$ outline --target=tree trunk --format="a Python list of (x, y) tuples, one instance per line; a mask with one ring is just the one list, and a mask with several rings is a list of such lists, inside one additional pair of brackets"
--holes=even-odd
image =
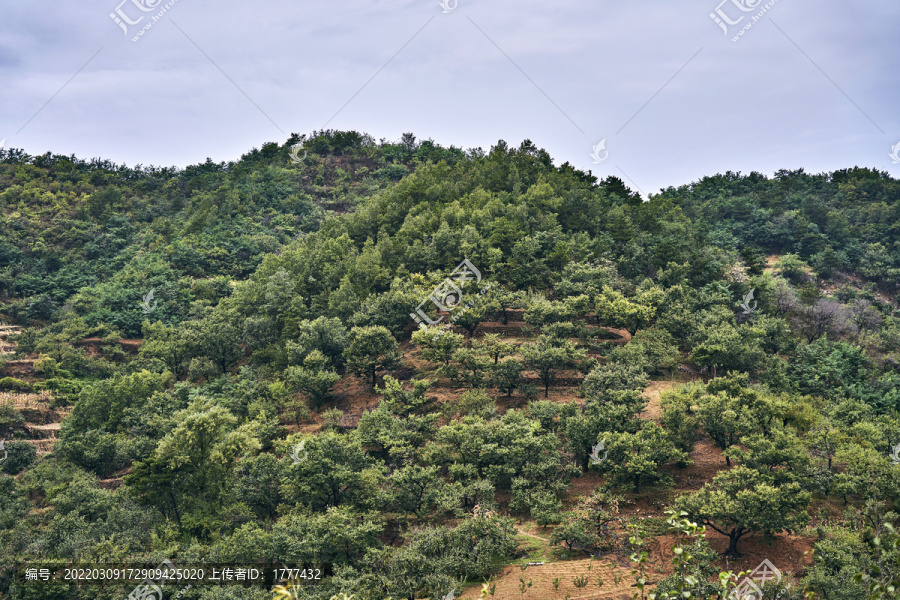
[(180, 514), (177, 507), (177, 503), (173, 493), (170, 488), (168, 491), (170, 499), (172, 503), (174, 514), (175, 514), (176, 522), (179, 528), (181, 527), (181, 521)]
[(741, 535), (738, 530), (734, 529), (729, 534), (729, 546), (725, 553), (733, 558), (737, 558), (741, 556), (737, 549), (738, 542)]

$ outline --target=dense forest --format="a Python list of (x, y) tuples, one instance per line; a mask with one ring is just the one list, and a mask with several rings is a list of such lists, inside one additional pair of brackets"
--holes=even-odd
[(278, 577), (261, 585), (163, 585), (160, 594), (185, 600), (498, 598), (764, 598), (849, 600), (900, 597), (900, 344), (900, 182), (879, 171), (856, 167), (831, 173), (719, 174), (642, 199), (620, 180), (560, 165), (530, 141), (464, 150), (406, 134), (396, 143), (352, 131), (327, 130), (254, 149), (234, 162), (165, 169), (0, 149), (0, 599), (160, 598), (123, 581), (42, 583), (22, 580), (23, 569), (48, 565), (254, 565), (261, 569), (321, 569), (322, 578)]

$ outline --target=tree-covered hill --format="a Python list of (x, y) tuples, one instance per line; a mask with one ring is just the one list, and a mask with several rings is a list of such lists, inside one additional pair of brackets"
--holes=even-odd
[[(832, 173), (720, 174), (643, 199), (616, 177), (599, 178), (555, 161), (531, 142), (465, 151), (406, 135), (396, 144), (354, 132), (324, 131), (255, 149), (236, 162), (172, 168), (118, 166), (105, 161), (0, 150), (0, 353), (0, 439), (6, 439), (0, 484), (0, 598), (122, 598), (131, 587), (32, 587), (12, 580), (11, 559), (285, 566), (327, 563), (330, 576), (320, 586), (284, 590), (282, 597), (436, 598), (454, 589), (465, 598), (536, 598), (632, 593), (631, 551), (639, 574), (658, 593), (692, 591), (694, 598), (725, 598), (718, 571), (734, 567), (752, 569), (766, 556), (785, 574), (780, 597), (877, 598), (865, 585), (900, 576), (891, 528), (900, 509), (900, 295), (900, 184), (888, 174), (858, 167)], [(274, 598), (273, 590), (197, 586), (179, 591), (179, 598)]]

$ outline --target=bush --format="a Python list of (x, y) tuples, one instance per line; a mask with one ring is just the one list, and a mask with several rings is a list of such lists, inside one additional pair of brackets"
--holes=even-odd
[(489, 419), (496, 414), (496, 409), (494, 400), (482, 389), (473, 389), (464, 393), (461, 397), (458, 404), (458, 409), (462, 415), (471, 415), (480, 417), (485, 419)]
[(15, 429), (22, 426), (24, 424), (25, 420), (22, 414), (13, 406), (9, 404), (0, 404), (0, 435), (7, 435)]
[(409, 173), (408, 168), (402, 165), (393, 164), (377, 170), (373, 174), (378, 178), (384, 180), (399, 180)]
[(538, 397), (539, 391), (537, 387), (533, 384), (524, 384), (519, 386), (519, 391), (529, 402), (534, 400)]
[(188, 370), (188, 377), (193, 381), (199, 381), (202, 379), (210, 380), (216, 377), (219, 373), (219, 368), (213, 361), (205, 357), (195, 357), (190, 362)]
[(57, 374), (59, 367), (58, 363), (54, 358), (44, 355), (42, 355), (33, 366), (35, 373), (47, 377), (51, 377)]
[(0, 380), (0, 390), (7, 391), (14, 391), (29, 392), (33, 391), (33, 386), (28, 382), (18, 379), (10, 377), (5, 377)]
[(611, 361), (638, 366), (649, 372), (658, 374), (672, 369), (682, 359), (673, 335), (662, 329), (655, 327), (637, 332), (629, 343), (612, 351), (609, 357)]
[(612, 363), (605, 365), (599, 366), (592, 370), (585, 378), (581, 387), (582, 395), (587, 398), (603, 401), (611, 391), (642, 390), (649, 384), (649, 379), (644, 371), (638, 366), (632, 366), (621, 363)]
[(54, 377), (38, 383), (34, 384), (33, 391), (40, 391), (46, 389), (53, 391), (54, 403), (56, 405), (65, 404), (72, 400), (75, 400), (83, 387), (79, 382), (58, 377)]
[(6, 473), (12, 475), (16, 475), (23, 470), (32, 466), (37, 461), (37, 453), (34, 445), (25, 441), (16, 441), (5, 444), (6, 459), (0, 462), (0, 468)]
[(521, 360), (514, 358), (507, 358), (492, 366), (490, 373), (489, 378), (491, 385), (504, 392), (509, 396), (519, 385), (522, 379), (522, 373), (524, 368), (524, 364)]
[(796, 254), (787, 253), (783, 255), (776, 265), (776, 269), (787, 279), (796, 285), (804, 282), (809, 279), (808, 273), (810, 269), (808, 265)]
[(305, 320), (300, 323), (296, 342), (292, 341), (287, 341), (288, 357), (291, 365), (299, 365), (312, 352), (317, 350), (327, 357), (333, 366), (341, 366), (343, 358), (342, 354), (348, 342), (348, 332), (339, 319), (333, 318), (320, 317), (314, 320)]
[(328, 369), (328, 359), (320, 350), (314, 350), (305, 358), (303, 367), (289, 367), (285, 372), (285, 378), (293, 388), (306, 394), (313, 409), (318, 410), (329, 396), (330, 390), (341, 378), (335, 371)]
[(129, 458), (127, 443), (117, 435), (99, 430), (93, 429), (81, 434), (74, 434), (64, 435), (58, 444), (60, 452), (76, 464), (102, 477), (106, 477), (116, 470), (127, 466)]

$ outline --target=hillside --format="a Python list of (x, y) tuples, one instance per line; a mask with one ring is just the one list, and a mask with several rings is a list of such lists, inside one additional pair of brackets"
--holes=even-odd
[(560, 166), (531, 142), (465, 151), (406, 135), (396, 144), (354, 132), (325, 131), (248, 152), (238, 162), (175, 168), (117, 166), (105, 161), (0, 150), (0, 428), (6, 458), (0, 461), (0, 598), (125, 598), (134, 584), (29, 586), (12, 569), (50, 560), (97, 564), (255, 565), (267, 569), (325, 566), (323, 581), (269, 581), (263, 586), (168, 585), (166, 593), (186, 600), (288, 598), (422, 598), (587, 599), (632, 597), (638, 580), (659, 594), (688, 586), (695, 598), (724, 598), (766, 559), (783, 575), (764, 586), (765, 598), (883, 598), (865, 586), (897, 576), (900, 473), (900, 183), (881, 172), (857, 167), (831, 173), (719, 174), (642, 199), (619, 180)]

